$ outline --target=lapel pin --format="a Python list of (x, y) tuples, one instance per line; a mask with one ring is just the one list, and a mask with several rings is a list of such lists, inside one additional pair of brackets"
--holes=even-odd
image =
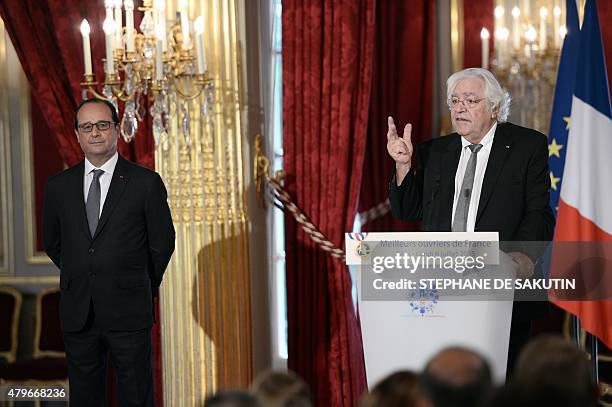
[(510, 149), (510, 145), (506, 145), (505, 147), (506, 149)]

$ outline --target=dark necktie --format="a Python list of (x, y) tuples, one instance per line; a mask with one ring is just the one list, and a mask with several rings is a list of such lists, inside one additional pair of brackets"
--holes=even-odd
[(463, 232), (467, 231), (467, 222), (469, 207), (475, 175), (477, 160), (477, 154), (483, 146), (480, 144), (472, 144), (468, 146), (471, 151), (463, 179), (455, 211), (452, 227), (452, 232)]
[(101, 195), (100, 177), (104, 172), (103, 170), (97, 169), (92, 170), (93, 175), (93, 179), (89, 189), (86, 204), (86, 211), (90, 233), (93, 238), (98, 224), (99, 219)]

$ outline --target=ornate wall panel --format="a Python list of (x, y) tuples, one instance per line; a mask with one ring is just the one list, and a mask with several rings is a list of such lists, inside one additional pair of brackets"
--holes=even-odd
[[(178, 109), (179, 113), (171, 117), (168, 133), (157, 127), (160, 142), (156, 151), (156, 166), (166, 183), (177, 236), (176, 249), (162, 286), (161, 300), (164, 395), (166, 405), (195, 405), (217, 388), (244, 386), (250, 382), (252, 372), (248, 235), (245, 199), (240, 90), (240, 57), (236, 26), (238, 0), (213, 0), (205, 2), (190, 2), (190, 19), (202, 15), (206, 21), (205, 40), (208, 69), (213, 78), (213, 93), (190, 100), (170, 99), (171, 109)], [(175, 4), (167, 9), (171, 14)]]
[(5, 31), (3, 22), (0, 19), (0, 276), (10, 275), (14, 274), (13, 266), (13, 251), (12, 240), (13, 236), (12, 207), (11, 156), (10, 137), (9, 114), (9, 101), (7, 89), (7, 47), (9, 39)]

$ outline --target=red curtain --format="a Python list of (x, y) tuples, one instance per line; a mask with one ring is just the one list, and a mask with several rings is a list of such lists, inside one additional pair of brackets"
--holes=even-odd
[[(401, 0), (385, 0), (376, 2), (376, 27), (371, 101), (369, 108), (369, 117), (366, 152), (359, 204), (359, 212), (366, 211), (385, 201), (388, 196), (388, 182), (394, 169), (393, 160), (387, 155), (387, 117), (392, 116), (400, 133), (404, 125), (409, 122), (413, 124), (412, 139), (415, 145), (432, 137), (432, 101), (435, 1), (421, 0), (408, 2)], [(416, 230), (417, 224), (395, 220), (388, 214), (362, 226), (362, 231), (397, 231)]]
[[(463, 68), (477, 67), (481, 67), (482, 59), (481, 39), (480, 34), (483, 27), (487, 28), (490, 34), (489, 44), (491, 52), (490, 55), (494, 52), (493, 44), (494, 28), (494, 0), (472, 0), (469, 2), (464, 2), (463, 12), (464, 38)], [(511, 10), (506, 10), (507, 14)]]
[(608, 82), (611, 93), (612, 93), (612, 24), (608, 24), (612, 19), (612, 1), (606, 0), (597, 1), (599, 21), (602, 32), (602, 37), (605, 55), (608, 78)]
[[(286, 187), (297, 204), (335, 245), (343, 247), (344, 233), (352, 228), (360, 186), (365, 148), (374, 38), (374, 0), (285, 0), (283, 4), (283, 117)], [(311, 385), (317, 406), (354, 406), (365, 387), (365, 376), (360, 331), (352, 304), (350, 275), (344, 263), (320, 250), (293, 220), (291, 216), (286, 216), (286, 255), (289, 365)]]
[[(49, 141), (40, 139), (50, 136), (63, 161), (70, 166), (82, 161), (83, 155), (73, 130), (74, 109), (82, 99), (83, 60), (82, 40), (79, 28), (82, 18), (87, 18), (92, 28), (91, 39), (92, 55), (96, 80), (103, 80), (104, 76), (101, 61), (104, 55), (104, 36), (101, 27), (105, 16), (104, 3), (100, 1), (60, 0), (22, 0), (18, 1), (0, 1), (0, 13), (29, 83), (37, 108), (31, 119), (45, 121), (44, 125), (32, 124), (34, 151), (38, 151), (38, 145)], [(154, 168), (154, 143), (152, 138), (151, 123), (150, 118), (139, 124), (139, 130), (134, 141), (127, 145), (120, 137), (118, 150), (123, 156), (150, 168)], [(162, 405), (160, 336), (159, 324), (154, 324), (153, 331), (154, 368), (156, 380), (156, 405)], [(139, 24), (140, 13), (136, 13), (135, 23)], [(48, 133), (35, 131), (42, 128), (48, 128)], [(41, 205), (42, 201), (37, 201), (37, 208)]]

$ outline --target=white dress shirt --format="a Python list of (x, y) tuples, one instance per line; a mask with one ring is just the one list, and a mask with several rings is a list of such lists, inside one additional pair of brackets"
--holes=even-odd
[(118, 159), (118, 153), (116, 152), (109, 160), (100, 167), (96, 167), (85, 157), (84, 178), (84, 199), (86, 203), (90, 186), (93, 180), (93, 169), (100, 169), (104, 171), (99, 178), (101, 190), (100, 205), (100, 217), (101, 215), (105, 200), (109, 190), (112, 178)]
[[(479, 143), (483, 146), (477, 154), (477, 158), (474, 182), (471, 194), (468, 212), (466, 230), (468, 232), (474, 232), (476, 218), (482, 187), (485, 172), (490, 154), (495, 132), (498, 124), (494, 123), (492, 127)], [(459, 162), (455, 176), (455, 186), (453, 204), (451, 226), (453, 223), (458, 199), (469, 158), (472, 153), (468, 147), (472, 144), (466, 139), (461, 137), (462, 148)]]

